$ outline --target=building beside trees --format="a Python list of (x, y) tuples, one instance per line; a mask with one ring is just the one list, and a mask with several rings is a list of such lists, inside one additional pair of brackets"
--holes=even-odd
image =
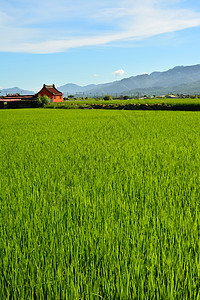
[(42, 88), (39, 92), (34, 95), (27, 95), (13, 94), (9, 94), (4, 97), (0, 97), (0, 108), (4, 108), (6, 103), (8, 109), (9, 108), (26, 108), (37, 107), (38, 105), (38, 98), (49, 98), (49, 102), (63, 102), (63, 93), (57, 90), (54, 84), (52, 85), (48, 85), (44, 84)]
[(54, 84), (52, 85), (46, 85), (44, 84), (42, 89), (36, 94), (35, 93), (35, 97), (38, 97), (40, 95), (42, 98), (45, 94), (50, 100), (50, 102), (63, 102), (63, 93), (57, 90)]

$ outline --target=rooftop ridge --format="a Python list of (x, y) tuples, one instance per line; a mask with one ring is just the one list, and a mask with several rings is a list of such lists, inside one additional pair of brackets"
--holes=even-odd
[(44, 84), (43, 87), (50, 88), (55, 88), (55, 85), (54, 84), (50, 85), (48, 85)]

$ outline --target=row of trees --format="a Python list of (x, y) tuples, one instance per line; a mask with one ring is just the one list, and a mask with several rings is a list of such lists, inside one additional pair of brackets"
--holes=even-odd
[[(108, 100), (119, 99), (124, 100), (122, 99), (127, 100), (131, 98), (132, 97), (125, 95), (126, 96), (121, 95), (120, 97), (114, 97), (111, 95), (104, 95), (106, 96), (98, 97), (94, 96), (94, 99), (99, 99)], [(76, 99), (86, 100), (89, 98), (87, 97), (83, 97), (79, 98), (78, 96), (78, 98), (73, 95), (68, 95), (68, 97), (64, 97), (63, 99), (66, 100), (78, 100)]]

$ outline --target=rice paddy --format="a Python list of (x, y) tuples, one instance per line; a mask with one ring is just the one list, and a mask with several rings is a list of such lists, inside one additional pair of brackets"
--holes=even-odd
[(200, 299), (200, 124), (200, 112), (146, 111), (66, 110), (24, 109), (20, 110), (0, 110), (0, 117), (0, 267), (0, 299), (163, 299)]

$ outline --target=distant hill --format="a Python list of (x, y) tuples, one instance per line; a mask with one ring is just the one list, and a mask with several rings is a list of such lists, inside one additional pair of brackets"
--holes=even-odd
[(58, 87), (58, 88), (62, 93), (67, 95), (75, 93), (79, 93), (79, 92), (83, 93), (95, 88), (97, 86), (93, 84), (85, 86), (81, 86), (71, 83), (67, 83), (69, 84), (66, 84), (62, 86)]
[(152, 96), (153, 95), (162, 96), (160, 95), (175, 94), (180, 94), (189, 95), (200, 94), (200, 81), (196, 81), (196, 82), (188, 84), (182, 84), (177, 86), (169, 87), (159, 87), (145, 88), (135, 89), (123, 92), (122, 95), (133, 95), (137, 96), (146, 95)]
[[(79, 96), (101, 96), (106, 94), (117, 95), (150, 95), (165, 95), (171, 93), (178, 94), (200, 94), (200, 64), (191, 66), (177, 66), (169, 70), (162, 72), (154, 72), (150, 74), (146, 74), (134, 76), (120, 80), (112, 82), (97, 85), (93, 84), (88, 85), (84, 86), (80, 86), (72, 83), (69, 83), (57, 88), (66, 96), (71, 94)], [(7, 94), (14, 94), (18, 93), (22, 95), (31, 95), (36, 94), (32, 91), (24, 90), (17, 87), (0, 90), (2, 91), (0, 95), (4, 96)]]
[(9, 94), (17, 94), (17, 93), (21, 95), (32, 95), (36, 94), (32, 91), (26, 90), (21, 89), (17, 87), (13, 87), (13, 88), (2, 89), (0, 95), (1, 96), (5, 96)]
[(113, 95), (137, 93), (154, 94), (158, 95), (172, 93), (185, 93), (187, 94), (200, 93), (199, 80), (200, 82), (200, 64), (192, 66), (177, 66), (167, 71), (163, 72), (154, 72), (148, 75), (149, 74), (134, 76), (117, 81), (112, 82), (103, 84), (95, 85), (80, 86), (73, 84), (67, 84), (58, 88), (66, 96), (70, 94), (100, 95), (111, 94)]

